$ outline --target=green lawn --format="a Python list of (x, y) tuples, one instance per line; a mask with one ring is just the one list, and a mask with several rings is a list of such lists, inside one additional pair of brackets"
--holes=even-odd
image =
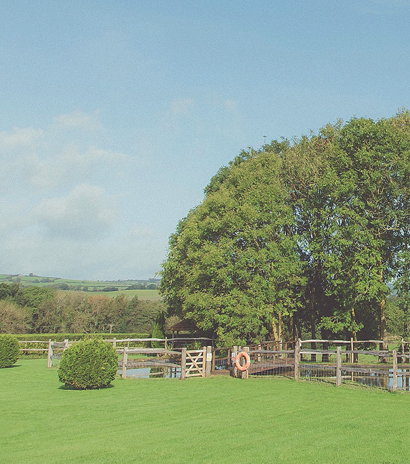
[(115, 379), (113, 388), (94, 391), (74, 391), (62, 389), (55, 369), (48, 370), (44, 359), (18, 361), (16, 368), (0, 369), (0, 446), (2, 463), (288, 463), (385, 463), (408, 463), (410, 447), (408, 427), (410, 407), (410, 394), (392, 393), (367, 388), (337, 387), (326, 384), (301, 382), (280, 378), (273, 379), (261, 378), (243, 380), (221, 377), (205, 379), (192, 378), (184, 381), (173, 379)]

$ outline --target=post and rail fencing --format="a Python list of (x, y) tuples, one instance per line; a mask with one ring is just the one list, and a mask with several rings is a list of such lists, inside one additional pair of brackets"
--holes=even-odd
[[(122, 354), (122, 360), (119, 361), (119, 367), (121, 371), (121, 376), (124, 380), (127, 376), (136, 377), (144, 377), (156, 375), (185, 379), (191, 377), (208, 377), (211, 375), (212, 357), (212, 347), (208, 346), (198, 350), (189, 350), (185, 347), (179, 350), (172, 350), (157, 348), (127, 348), (117, 349), (117, 353)], [(140, 369), (144, 370), (139, 373)], [(148, 368), (149, 372), (145, 371)]]
[[(176, 339), (113, 339), (103, 340), (112, 344), (119, 356), (118, 366), (122, 378), (131, 377), (143, 377), (158, 376), (179, 378), (183, 379), (191, 377), (207, 377), (211, 375), (213, 362), (213, 346), (205, 346), (201, 349), (188, 349), (185, 345), (181, 348), (175, 347), (176, 344), (186, 345), (193, 342), (208, 340), (203, 338), (199, 339), (186, 338)], [(47, 367), (53, 367), (53, 360), (60, 360), (64, 350), (77, 341), (64, 340), (64, 342), (55, 342), (50, 339), (47, 343), (47, 348), (39, 348), (43, 352), (47, 352)], [(145, 345), (153, 343), (158, 344), (164, 344), (164, 348), (153, 348)], [(27, 343), (25, 340), (20, 343)]]
[[(239, 377), (271, 375), (292, 377), (297, 380), (304, 379), (329, 382), (339, 385), (345, 383), (366, 385), (395, 390), (410, 390), (410, 361), (409, 342), (403, 340), (395, 345), (396, 349), (389, 351), (387, 342), (378, 340), (355, 341), (351, 340), (320, 340), (270, 341), (247, 347), (250, 364), (246, 371), (239, 371), (235, 366), (236, 355), (246, 347), (216, 348), (206, 346), (196, 350), (188, 347), (210, 339), (194, 339), (190, 338), (172, 339), (117, 339), (113, 338), (104, 341), (111, 343), (119, 355), (119, 371), (122, 377), (131, 376), (157, 376), (185, 378), (196, 376), (205, 377), (210, 375), (231, 373)], [(47, 354), (47, 365), (52, 368), (53, 360), (58, 360), (65, 349), (76, 341), (57, 342), (53, 341), (28, 341), (20, 340), (21, 352)], [(163, 348), (151, 348), (153, 343), (162, 344)], [(319, 350), (318, 345), (323, 345)]]
[(47, 360), (47, 366), (48, 368), (52, 367), (52, 365), (53, 359), (60, 360), (61, 356), (65, 349), (67, 349), (69, 345), (69, 343), (68, 339), (64, 340), (64, 342), (54, 342), (50, 339), (48, 343)]
[[(286, 349), (280, 349), (279, 342), (274, 346), (265, 347), (258, 345), (247, 347), (233, 347), (233, 357), (243, 350), (247, 352), (250, 358), (250, 364), (246, 372), (238, 372), (235, 365), (232, 370), (234, 375), (244, 378), (255, 375), (271, 375), (292, 377), (296, 380), (303, 379), (330, 382), (338, 386), (344, 383), (364, 385), (393, 390), (410, 390), (410, 353), (402, 349), (389, 351), (386, 347), (386, 343), (371, 340), (351, 343), (350, 341), (310, 340), (300, 341), (287, 343)], [(350, 349), (356, 343), (362, 346), (368, 344), (376, 344), (380, 349)], [(308, 343), (314, 346), (322, 342), (327, 349), (303, 348), (303, 345)], [(329, 344), (334, 344), (336, 349), (329, 349)], [(343, 344), (347, 348), (342, 351)]]

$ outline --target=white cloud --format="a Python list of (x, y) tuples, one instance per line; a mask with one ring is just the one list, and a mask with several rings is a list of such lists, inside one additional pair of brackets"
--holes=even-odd
[(190, 98), (184, 99), (175, 99), (170, 103), (169, 107), (164, 114), (162, 123), (167, 127), (176, 132), (179, 130), (183, 122), (192, 117), (192, 110), (195, 106), (195, 100)]
[(104, 237), (114, 224), (116, 217), (116, 213), (112, 204), (112, 200), (109, 196), (105, 194), (102, 188), (96, 186), (84, 184), (76, 186), (67, 196), (43, 200), (35, 209), (33, 213), (33, 217), (42, 228), (50, 235), (54, 237), (62, 237), (79, 240), (85, 240), (96, 239)]
[[(120, 177), (124, 168), (128, 173), (133, 162), (132, 156), (103, 147), (97, 131), (101, 126), (95, 114), (76, 112), (58, 116), (51, 125), (43, 129), (27, 128), (14, 128), (13, 130), (0, 132), (0, 153), (3, 159), (0, 174), (0, 188), (4, 190), (28, 184), (42, 190), (64, 188), (85, 182), (89, 182), (106, 172)], [(65, 129), (79, 128), (85, 130), (75, 132), (60, 130)]]
[(29, 127), (30, 128), (13, 128), (10, 132), (4, 131), (0, 131), (0, 153), (9, 152), (11, 151), (33, 149), (36, 142), (44, 136), (44, 133), (42, 129), (37, 129)]
[(79, 129), (93, 132), (102, 129), (102, 125), (100, 123), (98, 119), (98, 113), (89, 114), (79, 111), (74, 112), (60, 115), (54, 118), (53, 124), (53, 128), (60, 129)]
[(164, 259), (167, 246), (166, 241), (160, 238), (156, 232), (146, 227), (136, 227), (117, 236), (112, 235), (109, 239), (89, 240), (73, 240), (70, 236), (58, 234), (44, 236), (28, 227), (18, 233), (16, 229), (13, 234), (3, 234), (0, 227), (0, 253), (2, 257), (3, 272), (27, 274), (31, 272), (41, 275), (81, 279), (97, 279), (102, 280), (152, 277), (159, 269), (159, 263)]
[[(78, 112), (56, 117), (50, 125), (40, 128), (26, 127), (0, 132), (0, 154), (2, 165), (0, 172), (0, 251), (3, 273), (26, 273), (33, 272), (43, 275), (108, 279), (113, 277), (124, 278), (140, 276), (152, 276), (156, 270), (150, 258), (154, 253), (157, 263), (161, 258), (164, 247), (154, 245), (158, 242), (151, 229), (144, 227), (146, 217), (144, 208), (149, 199), (142, 204), (141, 199), (149, 190), (142, 180), (148, 167), (139, 158), (111, 148), (95, 113), (90, 115)], [(132, 200), (132, 205), (125, 205), (128, 198)]]
[(117, 163), (129, 161), (130, 157), (122, 153), (104, 149), (101, 149), (91, 145), (86, 151), (82, 152), (79, 151), (74, 148), (69, 148), (64, 151), (61, 156), (60, 161), (67, 169), (72, 169), (76, 167), (81, 170), (88, 168), (99, 163)]
[(226, 110), (235, 114), (238, 112), (238, 102), (235, 100), (225, 100), (224, 99), (223, 104)]
[(189, 116), (191, 112), (191, 110), (195, 105), (195, 100), (190, 98), (185, 98), (187, 99), (176, 99), (171, 102), (170, 109), (172, 115), (178, 116), (180, 115), (185, 116)]

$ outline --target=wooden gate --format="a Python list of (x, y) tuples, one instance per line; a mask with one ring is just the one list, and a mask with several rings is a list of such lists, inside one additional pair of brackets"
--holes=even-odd
[(184, 348), (182, 349), (181, 358), (181, 378), (194, 377), (205, 377), (210, 375), (210, 371), (212, 358), (212, 354), (211, 347), (207, 347), (200, 350), (187, 350)]

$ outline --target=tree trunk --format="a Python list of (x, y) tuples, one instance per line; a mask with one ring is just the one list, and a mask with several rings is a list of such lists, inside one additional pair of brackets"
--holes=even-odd
[[(352, 329), (351, 335), (353, 340), (353, 341), (357, 341), (357, 333), (355, 329), (353, 327)], [(355, 316), (355, 311), (353, 307), (351, 309), (351, 315), (352, 323), (354, 324), (356, 323)], [(354, 356), (353, 361), (354, 363), (358, 363), (358, 354), (354, 352)]]
[(386, 303), (386, 299), (384, 295), (381, 300), (379, 305), (380, 315), (380, 339), (383, 340), (383, 349), (387, 349), (387, 345), (386, 341), (387, 335), (387, 324), (385, 312)]
[(292, 312), (289, 317), (289, 331), (291, 341), (296, 339), (295, 332), (294, 318), (294, 314)]
[(279, 341), (278, 334), (276, 326), (275, 319), (272, 315), (272, 319), (271, 324), (273, 337), (275, 341)]
[[(313, 311), (313, 303), (311, 306), (311, 338), (314, 339), (316, 338), (315, 321), (315, 319)], [(311, 362), (316, 362), (316, 354), (311, 354)], [(311, 349), (314, 350), (316, 349), (316, 343), (311, 343)]]
[(278, 340), (282, 340), (282, 316), (280, 312), (278, 312)]
[[(382, 340), (381, 347), (379, 347), (383, 350), (388, 350), (388, 345), (386, 340), (387, 338), (387, 325), (385, 311), (386, 303), (386, 299), (384, 295), (383, 296), (380, 301), (379, 305), (380, 317), (380, 340)], [(388, 361), (388, 357), (384, 357), (382, 356), (380, 357), (379, 358), (380, 362), (386, 362)]]

